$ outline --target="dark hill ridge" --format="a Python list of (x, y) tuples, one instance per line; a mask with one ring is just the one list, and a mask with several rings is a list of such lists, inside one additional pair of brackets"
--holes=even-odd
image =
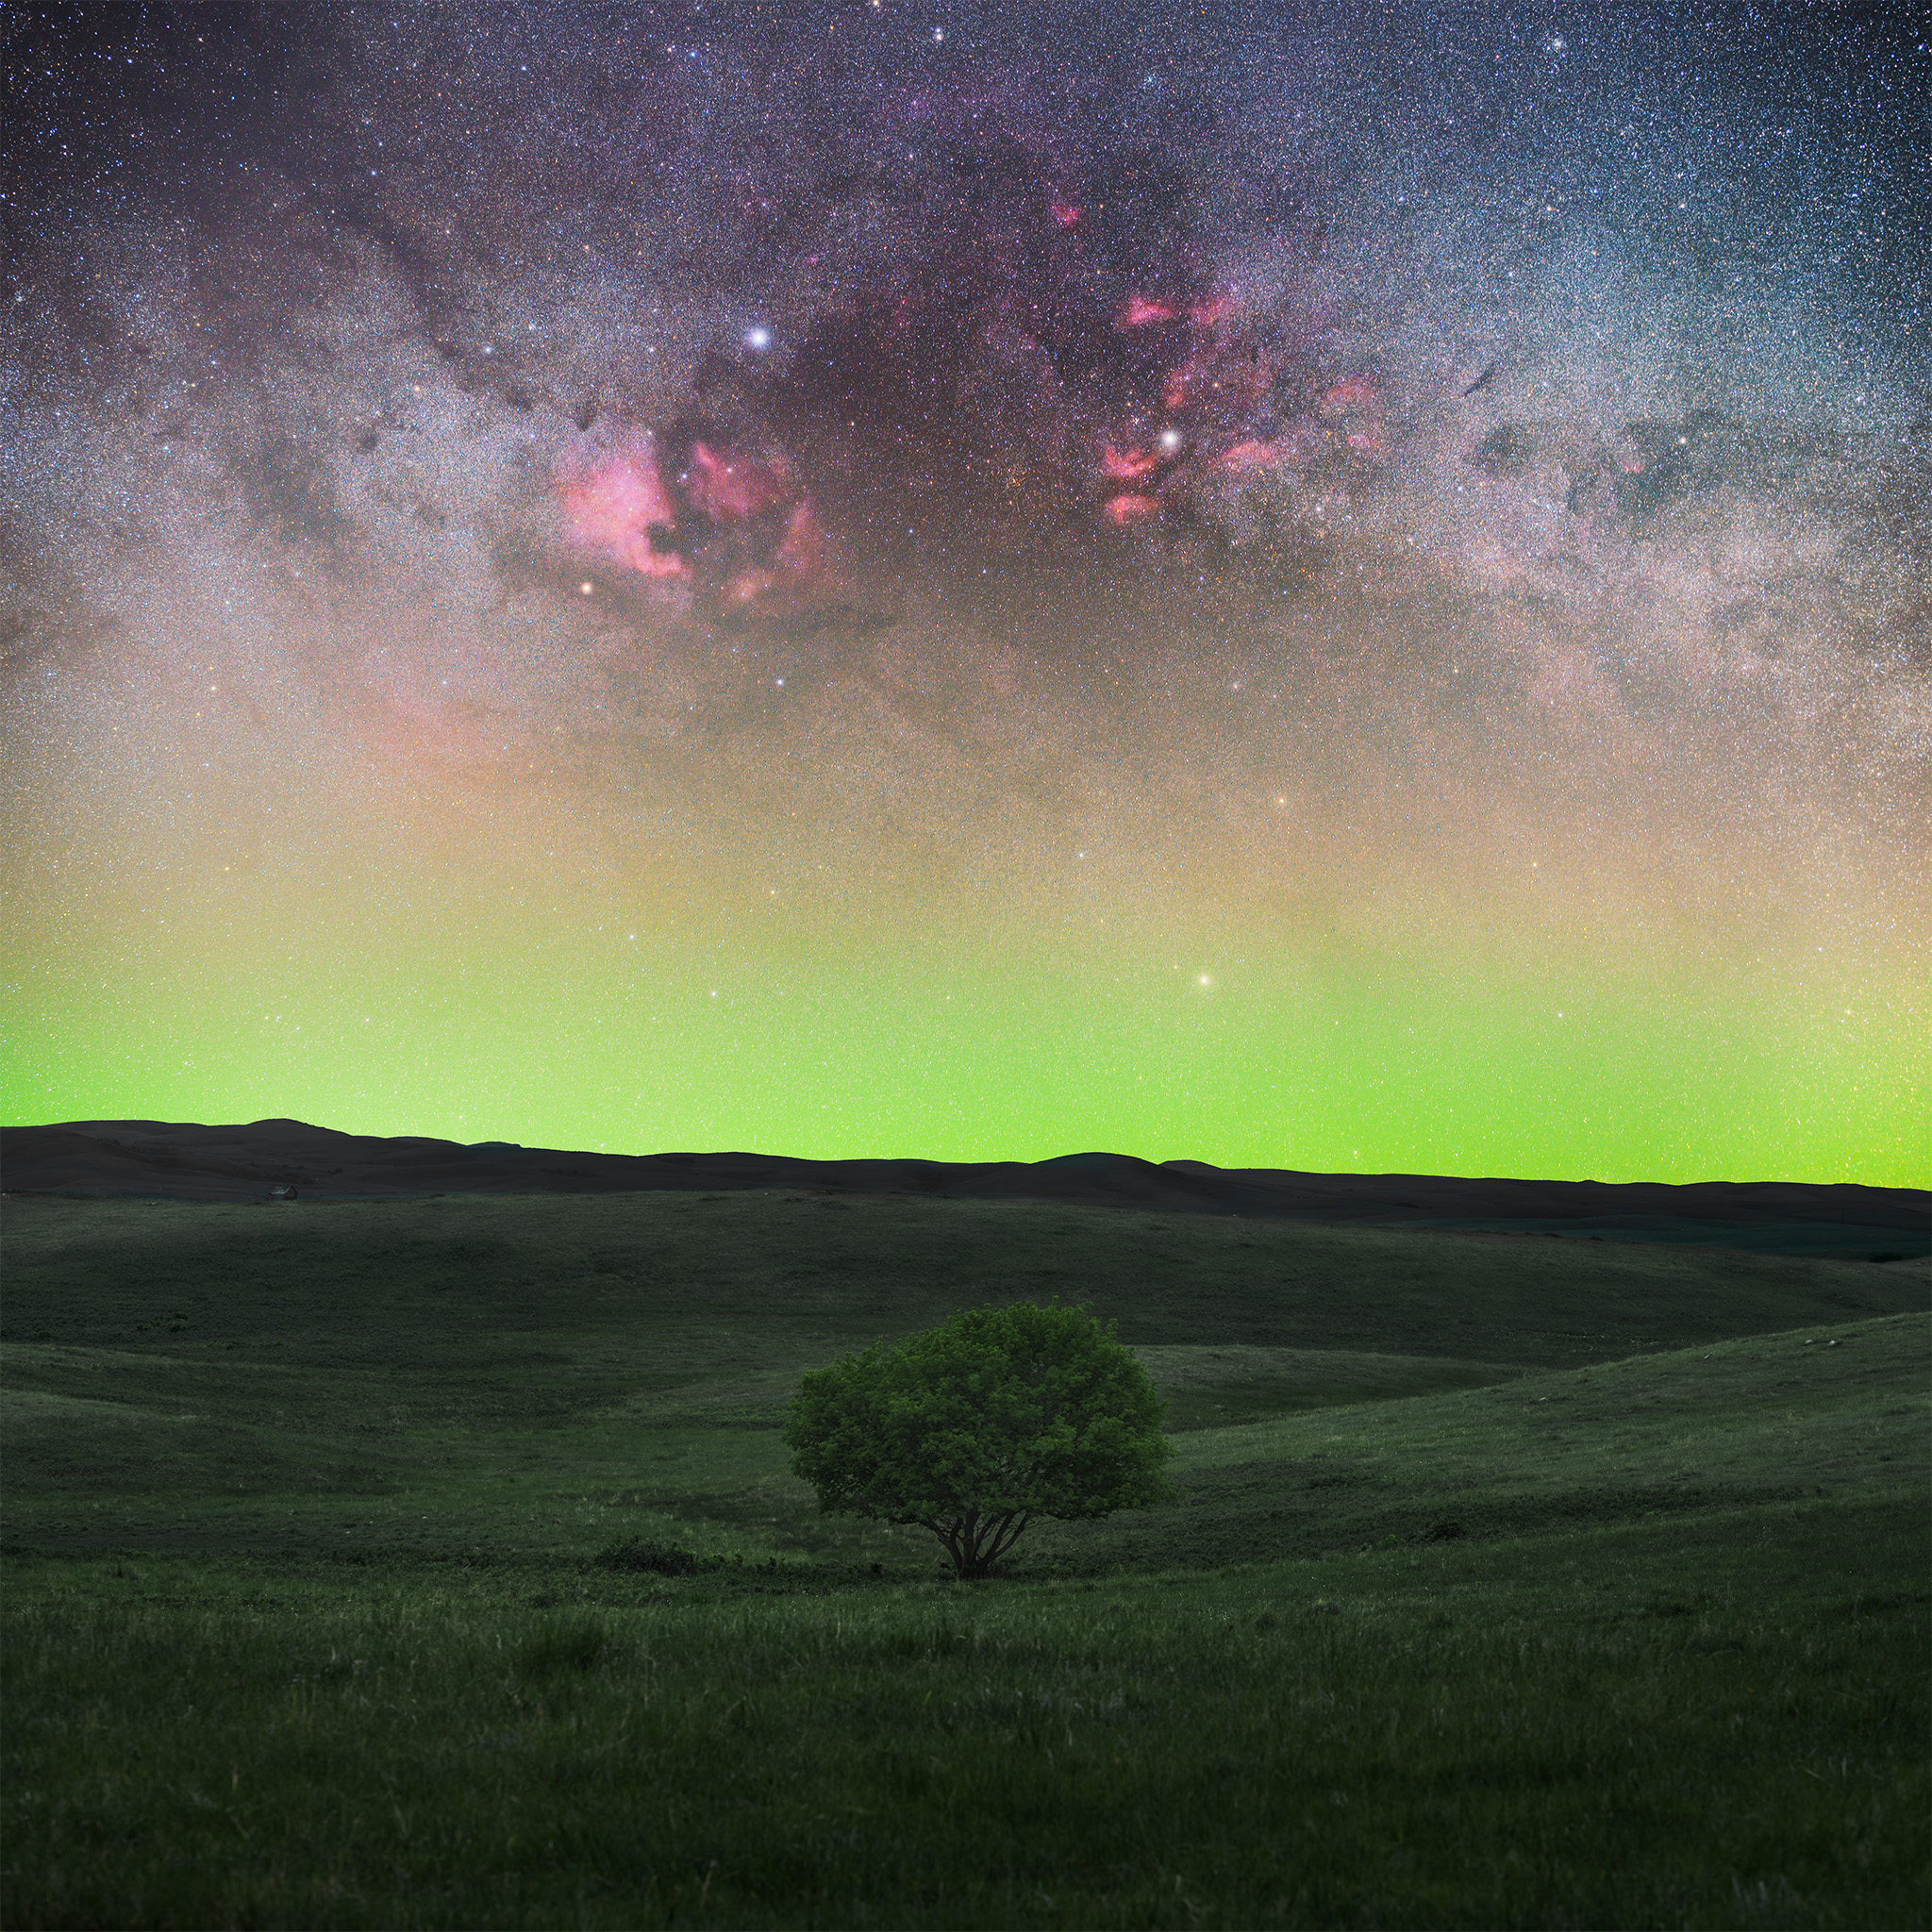
[(1222, 1169), (1189, 1159), (1157, 1163), (1124, 1155), (1086, 1152), (1036, 1162), (952, 1163), (913, 1159), (814, 1160), (741, 1153), (619, 1155), (528, 1149), (507, 1142), (459, 1143), (428, 1138), (357, 1136), (283, 1119), (225, 1127), (135, 1121), (74, 1123), (0, 1129), (0, 1182), (8, 1191), (213, 1201), (263, 1199), (274, 1185), (293, 1186), (305, 1199), (460, 1193), (528, 1193), (793, 1189), (978, 1199), (1034, 1199), (1094, 1207), (1693, 1243), (1824, 1256), (1913, 1255), (1932, 1249), (1932, 1194), (1920, 1190), (1786, 1183), (1615, 1184)]

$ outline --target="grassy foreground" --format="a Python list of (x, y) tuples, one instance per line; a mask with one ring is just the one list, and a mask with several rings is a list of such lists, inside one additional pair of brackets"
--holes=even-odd
[[(1674, 1250), (1160, 1218), (1041, 1207), (770, 1195), (225, 1207), (8, 1202), (6, 1716), (0, 1907), (9, 1926), (1920, 1926), (1927, 1924), (1926, 1270)], [(1181, 1501), (1162, 1510), (1029, 1533), (1011, 1578), (962, 1589), (938, 1579), (929, 1538), (820, 1517), (787, 1471), (775, 1429), (799, 1369), (975, 1302), (1059, 1291), (1116, 1319), (1170, 1401)], [(640, 1537), (708, 1559), (694, 1574), (606, 1567), (596, 1554)]]

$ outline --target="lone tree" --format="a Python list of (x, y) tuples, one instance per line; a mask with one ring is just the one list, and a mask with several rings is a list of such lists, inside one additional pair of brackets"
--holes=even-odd
[(1154, 1504), (1174, 1493), (1160, 1468), (1174, 1451), (1160, 1428), (1163, 1407), (1139, 1360), (1084, 1308), (1024, 1305), (960, 1311), (941, 1325), (892, 1346), (880, 1345), (804, 1375), (784, 1435), (795, 1473), (816, 1489), (821, 1512), (858, 1515), (926, 1527), (944, 1544), (960, 1580), (985, 1576), (1035, 1518), (1085, 1519)]

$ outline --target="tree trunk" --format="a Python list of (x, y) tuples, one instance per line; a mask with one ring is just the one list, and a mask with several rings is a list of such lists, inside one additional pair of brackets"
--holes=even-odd
[(957, 1580), (976, 1580), (990, 1574), (1029, 1523), (1028, 1515), (1011, 1510), (993, 1517), (983, 1517), (976, 1511), (968, 1511), (965, 1515), (948, 1520), (925, 1519), (921, 1523), (941, 1540), (953, 1562)]

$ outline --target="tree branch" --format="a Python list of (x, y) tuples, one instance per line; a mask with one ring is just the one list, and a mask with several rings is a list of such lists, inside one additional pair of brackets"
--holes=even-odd
[[(1019, 1512), (1009, 1512), (1001, 1521), (999, 1529), (1005, 1533), (1002, 1541), (997, 1535), (992, 1545), (987, 1551), (985, 1560), (989, 1563), (996, 1560), (1007, 1552), (1024, 1532), (1030, 1522), (1030, 1516), (1020, 1512), (1017, 1524), (1013, 1524), (1013, 1515)], [(1007, 1524), (1012, 1524), (1010, 1530), (1007, 1529)]]

